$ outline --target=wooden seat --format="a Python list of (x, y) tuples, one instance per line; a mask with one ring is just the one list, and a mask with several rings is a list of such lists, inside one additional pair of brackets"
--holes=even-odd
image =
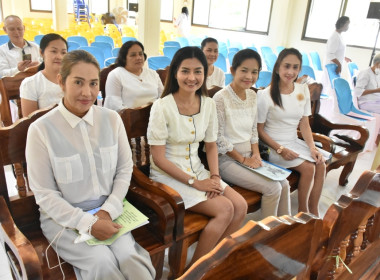
[(11, 100), (15, 100), (18, 107), (18, 112), (19, 118), (22, 118), (22, 114), (20, 94), (20, 86), (22, 81), (27, 77), (32, 76), (38, 72), (38, 65), (30, 68), (29, 67), (26, 71), (18, 73), (12, 77), (3, 77), (0, 81), (0, 89), (1, 97), (0, 112), (2, 121), (4, 126), (8, 126), (12, 124), (12, 119), (10, 107), (9, 102)]
[(183, 276), (178, 279), (182, 280), (188, 280), (195, 279), (199, 280), (214, 279), (224, 280), (245, 279), (292, 279), (298, 275), (301, 279), (308, 279), (307, 274), (317, 247), (316, 246), (322, 226), (322, 221), (309, 214), (300, 213), (294, 217), (284, 216), (277, 218), (272, 216), (266, 218), (260, 222), (250, 221), (242, 228), (236, 232), (222, 240), (210, 253), (202, 257), (189, 268)]
[[(0, 233), (6, 244), (6, 249), (15, 263), (16, 268), (24, 279), (62, 279), (62, 274), (59, 267), (52, 269), (48, 268), (45, 256), (45, 250), (48, 246), (48, 242), (41, 232), (38, 207), (35, 202), (33, 193), (28, 187), (25, 171), (23, 167), (25, 162), (25, 150), (27, 130), (32, 122), (49, 110), (38, 110), (27, 118), (20, 119), (14, 124), (8, 127), (0, 128), (0, 161), (3, 166), (11, 164), (15, 165), (17, 179), (18, 195), (9, 198), (5, 176), (4, 169), (0, 167)], [(135, 240), (149, 252), (156, 271), (156, 280), (161, 278), (164, 260), (165, 249), (172, 245), (174, 221), (174, 213), (172, 207), (161, 197), (140, 188), (132, 179), (126, 198), (149, 218), (149, 224), (132, 231)], [(76, 279), (72, 266), (66, 263), (62, 266), (66, 279)], [(58, 260), (52, 247), (48, 252), (49, 260), (51, 266), (57, 265)]]

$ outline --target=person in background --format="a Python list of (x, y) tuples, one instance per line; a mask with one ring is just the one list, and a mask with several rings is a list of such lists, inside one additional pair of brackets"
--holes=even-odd
[(261, 202), (261, 210), (262, 218), (269, 216), (275, 216), (290, 215), (290, 187), (287, 180), (279, 181), (274, 181), (255, 173), (240, 165), (237, 162), (252, 168), (257, 168), (262, 166), (258, 143), (257, 120), (257, 111), (256, 94), (251, 88), (258, 78), (261, 67), (261, 60), (260, 56), (257, 52), (250, 49), (245, 49), (236, 53), (233, 60), (231, 68), (231, 72), (233, 79), (232, 83), (215, 94), (213, 98), (216, 104), (219, 125), (217, 142), (219, 155), (219, 168), (222, 178), (229, 182), (250, 190), (259, 192), (263, 194)]
[[(91, 235), (99, 240), (106, 240), (118, 232), (121, 226), (112, 221), (123, 213), (123, 202), (129, 187), (133, 165), (131, 152), (122, 120), (116, 112), (94, 105), (99, 89), (99, 77), (100, 69), (95, 57), (83, 50), (76, 50), (64, 55), (58, 81), (65, 95), (58, 106), (32, 124), (29, 129), (27, 138), (26, 155), (29, 182), (40, 211), (40, 219), (42, 232), (61, 258), (75, 267), (80, 279), (154, 279), (155, 271), (150, 259), (149, 253), (137, 244), (130, 232), (119, 237), (110, 245), (89, 245), (85, 242), (75, 243), (78, 233)], [(101, 209), (94, 214), (86, 212), (98, 208)]]
[(215, 86), (222, 87), (226, 86), (225, 85), (225, 75), (223, 71), (223, 70), (218, 67), (217, 68), (214, 64), (218, 58), (219, 54), (218, 47), (218, 42), (215, 38), (208, 37), (203, 40), (201, 44), (201, 48), (206, 57), (208, 65), (208, 70), (206, 84), (207, 89), (209, 89)]
[(181, 13), (176, 20), (176, 18), (174, 18), (174, 25), (177, 29), (179, 38), (180, 37), (187, 37), (190, 35), (191, 21), (190, 23), (188, 8), (186, 7), (182, 7)]
[(144, 46), (138, 41), (128, 41), (121, 46), (116, 62), (117, 67), (109, 73), (106, 83), (106, 90), (107, 94), (104, 106), (110, 109), (118, 111), (124, 108), (135, 108), (152, 102), (159, 98), (163, 90), (163, 85), (156, 71), (144, 67), (145, 58), (144, 53)]
[(9, 15), (4, 19), (4, 23), (3, 30), (8, 34), (10, 41), (0, 46), (0, 77), (10, 76), (14, 75), (20, 71), (24, 71), (28, 68), (38, 65), (40, 62), (40, 57), (39, 46), (33, 42), (29, 42), (24, 39), (25, 25), (24, 27), (22, 20), (18, 16), (14, 15)]
[(60, 71), (63, 57), (67, 52), (68, 46), (66, 40), (61, 36), (53, 32), (42, 37), (40, 44), (40, 50), (43, 61), (39, 68), (40, 71), (36, 74), (23, 80), (20, 87), (20, 92), (22, 113), (24, 117), (29, 115), (33, 111), (50, 106), (50, 105), (59, 103), (63, 96), (62, 90), (58, 83), (58, 79), (57, 77)]
[[(218, 165), (218, 152), (216, 144), (218, 127), (215, 103), (211, 98), (207, 97), (207, 90), (205, 84), (205, 80), (207, 76), (207, 61), (202, 51), (197, 47), (184, 47), (177, 51), (171, 62), (167, 79), (162, 97), (153, 103), (150, 116), (147, 135), (152, 154), (150, 178), (154, 180), (165, 184), (173, 188), (181, 195), (186, 209), (209, 216), (210, 219), (200, 236), (190, 265), (214, 248), (221, 239), (239, 229), (247, 211), (247, 204), (243, 197), (221, 180)], [(205, 169), (198, 155), (199, 142), (204, 141), (209, 171)]]
[[(300, 173), (300, 177), (298, 185), (298, 211), (309, 212), (319, 217), (318, 205), (322, 190), (326, 172), (326, 166), (322, 155), (315, 146), (310, 126), (308, 117), (311, 113), (310, 94), (307, 84), (301, 84), (294, 82), (296, 81), (302, 65), (302, 56), (300, 52), (292, 47), (281, 51), (275, 64), (272, 76), (272, 80), (270, 86), (258, 93), (258, 130), (260, 138), (270, 147), (269, 161), (274, 163), (283, 167), (292, 169)], [(310, 156), (314, 162), (300, 158), (298, 152), (306, 145), (309, 153), (304, 156)], [(304, 141), (298, 139), (297, 132), (299, 126)], [(292, 149), (288, 148), (291, 144)]]

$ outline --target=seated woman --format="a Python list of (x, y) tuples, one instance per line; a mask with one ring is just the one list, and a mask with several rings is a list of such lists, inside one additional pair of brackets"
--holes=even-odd
[(231, 72), (233, 79), (232, 83), (214, 95), (217, 111), (219, 128), (217, 142), (219, 154), (219, 168), (222, 178), (231, 183), (236, 184), (244, 188), (262, 193), (261, 208), (262, 219), (271, 215), (275, 216), (290, 215), (290, 187), (287, 180), (279, 181), (272, 181), (263, 176), (253, 172), (238, 164), (236, 161), (253, 168), (259, 168), (262, 164), (258, 144), (257, 121), (257, 112), (256, 93), (250, 88), (257, 80), (262, 66), (260, 55), (254, 51), (247, 48), (236, 53), (233, 60), (231, 68)]
[(156, 100), (161, 94), (163, 90), (163, 86), (160, 78), (156, 71), (148, 68), (144, 68), (145, 57), (144, 56), (144, 47), (139, 41), (128, 41), (121, 46), (116, 63), (117, 67), (109, 73), (106, 83), (106, 88), (105, 107), (118, 111), (124, 108), (136, 108)]
[(215, 38), (208, 37), (203, 40), (201, 44), (201, 48), (206, 57), (208, 66), (208, 70), (206, 84), (207, 89), (209, 89), (215, 86), (222, 87), (226, 86), (225, 85), (225, 74), (222, 69), (218, 68), (219, 67), (214, 66), (214, 64), (218, 58), (219, 54), (218, 47), (218, 42)]
[(23, 80), (20, 87), (20, 92), (22, 113), (24, 117), (28, 115), (35, 110), (45, 108), (51, 105), (59, 103), (63, 96), (62, 90), (58, 84), (57, 76), (61, 68), (61, 64), (63, 57), (67, 52), (68, 47), (65, 39), (61, 36), (54, 33), (46, 34), (41, 40), (40, 45), (40, 52), (44, 62), (39, 67), (40, 71), (36, 74)]
[[(85, 242), (77, 243), (73, 242), (79, 235), (75, 232), (91, 235), (99, 240), (108, 239), (118, 232), (121, 226), (112, 221), (123, 213), (123, 201), (128, 190), (133, 166), (132, 157), (122, 120), (116, 112), (97, 106), (93, 106), (99, 91), (99, 78), (100, 68), (95, 58), (84, 50), (75, 50), (64, 56), (58, 80), (65, 95), (57, 107), (31, 125), (28, 134), (26, 152), (29, 181), (40, 209), (40, 220), (43, 233), (59, 255), (67, 262), (74, 266), (81, 279), (153, 279), (156, 274), (148, 253), (138, 245), (130, 232), (121, 236), (110, 245), (100, 245), (90, 246)], [(93, 215), (86, 212), (99, 207), (101, 209)]]
[[(272, 76), (272, 80), (270, 86), (258, 93), (258, 130), (260, 138), (270, 147), (270, 153), (269, 157), (270, 161), (283, 167), (290, 168), (299, 172), (300, 176), (298, 187), (298, 211), (309, 212), (317, 216), (319, 215), (318, 207), (326, 172), (326, 167), (322, 155), (316, 148), (313, 139), (308, 117), (311, 113), (310, 94), (307, 84), (303, 84), (295, 83), (301, 68), (302, 62), (302, 56), (299, 51), (293, 48), (289, 48), (281, 51), (275, 64)], [(302, 159), (298, 153), (304, 144), (308, 146), (307, 156), (313, 158), (313, 162)], [(304, 141), (298, 139), (297, 132), (298, 126), (302, 134)]]
[[(198, 47), (184, 47), (175, 54), (171, 63), (164, 91), (162, 97), (153, 103), (148, 128), (148, 142), (151, 146), (152, 163), (150, 177), (154, 180), (165, 184), (176, 190), (184, 200), (185, 208), (210, 217), (209, 222), (202, 232), (192, 259), (191, 264), (210, 251), (224, 237), (239, 229), (247, 211), (247, 204), (243, 197), (221, 181), (218, 166), (218, 153), (216, 144), (217, 134), (217, 120), (215, 102), (207, 96), (207, 92), (204, 81), (207, 74), (207, 62), (203, 53)], [(198, 149), (200, 141), (204, 141), (210, 172), (205, 169), (198, 156)]]
[(358, 99), (358, 104), (359, 108), (371, 112), (380, 114), (380, 53), (374, 57), (373, 61), (373, 65), (364, 70), (360, 71), (357, 77), (356, 85), (354, 91), (355, 94)]

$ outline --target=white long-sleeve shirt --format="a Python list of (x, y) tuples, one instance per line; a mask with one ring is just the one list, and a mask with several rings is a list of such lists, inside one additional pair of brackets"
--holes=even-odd
[(362, 95), (365, 90), (371, 90), (380, 88), (380, 75), (376, 75), (372, 70), (370, 66), (367, 69), (360, 71), (357, 77), (356, 85), (354, 91), (355, 94), (358, 99), (358, 103), (361, 104), (366, 102), (370, 102), (376, 100), (380, 100), (380, 92), (370, 94)]
[[(33, 191), (40, 209), (62, 226), (76, 229), (81, 233), (86, 233), (93, 218), (91, 214), (84, 212), (83, 204), (87, 204), (90, 209), (95, 207), (91, 206), (92, 202), (106, 199), (100, 209), (107, 211), (113, 220), (122, 213), (123, 207), (122, 202), (129, 188), (133, 164), (131, 153), (124, 126), (120, 117), (116, 112), (96, 106), (92, 106), (86, 115), (81, 119), (68, 111), (61, 102), (58, 107), (39, 119), (30, 126), (27, 137), (26, 156), (28, 167), (28, 174), (30, 186)], [(79, 203), (83, 208), (76, 207)]]

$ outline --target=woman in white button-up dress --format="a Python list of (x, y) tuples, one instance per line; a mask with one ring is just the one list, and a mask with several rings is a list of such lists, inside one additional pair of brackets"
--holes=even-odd
[[(196, 47), (186, 47), (179, 50), (175, 55), (170, 66), (167, 80), (162, 97), (153, 103), (148, 129), (148, 141), (151, 146), (152, 161), (150, 177), (154, 180), (165, 184), (176, 190), (183, 198), (186, 209), (209, 216), (210, 220), (200, 236), (197, 247), (194, 253), (191, 263), (210, 251), (223, 237), (236, 231), (240, 226), (247, 211), (247, 205), (244, 198), (220, 180), (218, 165), (218, 158), (216, 142), (217, 136), (217, 120), (215, 103), (212, 99), (206, 96), (207, 61), (202, 51)], [(199, 141), (204, 141), (210, 171), (205, 169), (198, 156)]]
[[(78, 279), (154, 279), (155, 273), (148, 252), (138, 245), (130, 232), (121, 236), (110, 245), (100, 245), (90, 246), (86, 242), (78, 243), (73, 242), (79, 236), (75, 231), (81, 234), (89, 234), (100, 240), (108, 239), (118, 232), (121, 226), (112, 221), (123, 213), (123, 202), (129, 187), (133, 164), (124, 126), (119, 115), (114, 111), (93, 105), (99, 91), (99, 66), (92, 55), (82, 50), (77, 50), (67, 54), (63, 59), (61, 72), (58, 77), (60, 85), (64, 93), (64, 97), (58, 106), (32, 124), (28, 132), (26, 155), (29, 181), (41, 213), (40, 219), (42, 231), (58, 254), (66, 261), (73, 265)], [(94, 214), (86, 212), (99, 207), (99, 211)]]

